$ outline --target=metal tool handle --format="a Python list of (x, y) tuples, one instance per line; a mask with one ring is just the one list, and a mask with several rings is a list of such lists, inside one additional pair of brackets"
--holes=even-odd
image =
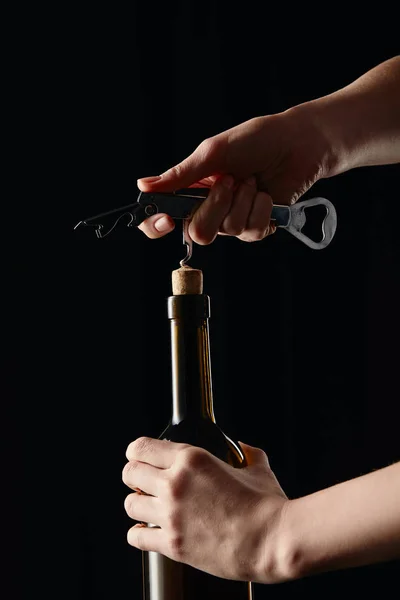
[[(278, 227), (284, 228), (298, 239), (313, 249), (323, 249), (331, 242), (335, 234), (337, 225), (337, 215), (334, 205), (328, 200), (321, 197), (317, 197), (299, 202), (291, 206), (279, 205), (273, 205), (271, 219), (275, 221)], [(326, 214), (321, 224), (322, 232), (322, 241), (316, 242), (301, 232), (307, 220), (307, 218), (304, 210), (317, 205), (323, 205), (326, 209)]]
[[(74, 230), (82, 225), (89, 226), (95, 230), (97, 238), (103, 238), (109, 235), (121, 221), (125, 221), (126, 227), (137, 226), (150, 216), (160, 212), (165, 212), (175, 219), (188, 220), (201, 202), (207, 198), (210, 188), (187, 188), (174, 193), (148, 193), (140, 192), (137, 201), (131, 204), (111, 210), (81, 221), (76, 225)], [(281, 205), (273, 205), (271, 219), (275, 221), (278, 227), (282, 227), (312, 249), (323, 249), (332, 241), (336, 230), (337, 220), (336, 210), (330, 201), (321, 197), (318, 197), (299, 202), (291, 206)], [(306, 222), (305, 209), (316, 205), (324, 205), (326, 209), (326, 215), (322, 222), (322, 241), (316, 242), (301, 232)], [(184, 242), (187, 247), (187, 256), (183, 261), (190, 259), (192, 247), (186, 223), (184, 227)]]

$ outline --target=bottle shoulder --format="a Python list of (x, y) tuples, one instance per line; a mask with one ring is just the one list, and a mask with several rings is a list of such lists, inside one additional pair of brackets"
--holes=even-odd
[(179, 443), (184, 443), (203, 448), (222, 460), (235, 467), (242, 467), (246, 466), (246, 461), (243, 453), (238, 443), (234, 441), (226, 435), (218, 425), (209, 419), (185, 419), (175, 425), (171, 421), (161, 434), (158, 439), (165, 439)]

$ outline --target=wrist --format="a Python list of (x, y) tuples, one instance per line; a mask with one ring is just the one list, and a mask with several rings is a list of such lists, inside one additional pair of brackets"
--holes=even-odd
[(326, 177), (331, 177), (365, 164), (364, 149), (368, 146), (367, 129), (368, 118), (364, 114), (360, 119), (361, 104), (354, 94), (350, 94), (341, 90), (327, 96), (308, 102), (308, 109), (312, 115), (313, 122), (320, 134), (326, 141), (326, 162), (327, 166)]
[(320, 178), (329, 178), (351, 168), (350, 158), (351, 154), (349, 146), (344, 137), (341, 130), (342, 122), (334, 103), (331, 99), (324, 97), (294, 106), (285, 113), (294, 124), (301, 124), (299, 135), (308, 140), (309, 146), (309, 154), (316, 157), (319, 166)]
[(275, 512), (274, 517), (271, 519), (271, 510), (268, 499), (266, 506), (264, 522), (268, 525), (263, 529), (264, 535), (264, 542), (262, 547), (261, 558), (258, 562), (259, 567), (253, 581), (262, 583), (271, 584), (286, 582), (302, 578), (304, 570), (304, 559), (298, 535), (299, 527), (296, 526), (297, 516), (297, 509), (296, 500), (285, 500)]
[[(342, 161), (342, 154), (339, 150), (337, 142), (333, 139), (332, 134), (324, 121), (325, 117), (322, 113), (322, 107), (317, 103), (320, 101), (311, 101), (296, 105), (279, 114), (279, 116), (284, 122), (285, 141), (289, 147), (294, 147), (296, 155), (308, 158), (311, 179), (315, 179), (313, 183), (319, 179), (330, 177), (338, 172)], [(311, 177), (313, 173), (316, 177)]]
[(302, 503), (304, 498), (287, 500), (283, 508), (279, 524), (279, 533), (277, 537), (276, 554), (275, 562), (278, 567), (280, 581), (291, 581), (296, 580), (308, 575), (310, 570), (309, 559), (306, 554), (305, 547), (303, 543), (303, 536), (304, 532), (302, 527), (304, 519), (306, 519), (308, 515), (304, 512)]

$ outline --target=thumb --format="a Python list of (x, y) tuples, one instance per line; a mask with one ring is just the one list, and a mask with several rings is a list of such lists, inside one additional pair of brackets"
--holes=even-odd
[(157, 177), (151, 177), (141, 178), (137, 180), (138, 187), (142, 191), (156, 191), (171, 192), (181, 188), (185, 188), (209, 176), (220, 173), (222, 166), (220, 158), (221, 154), (220, 150), (221, 146), (217, 141), (210, 140), (206, 140), (197, 147), (195, 151), (181, 162), (166, 171)]
[(239, 441), (239, 443), (245, 455), (247, 462), (248, 466), (256, 466), (260, 465), (269, 467), (269, 463), (268, 458), (266, 454), (262, 449), (255, 447), (249, 445)]

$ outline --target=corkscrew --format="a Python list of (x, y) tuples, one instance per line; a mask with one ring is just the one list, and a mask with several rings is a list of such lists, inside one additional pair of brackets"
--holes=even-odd
[[(188, 231), (190, 220), (198, 206), (206, 199), (210, 188), (187, 188), (169, 193), (140, 192), (136, 202), (114, 209), (80, 221), (75, 225), (74, 229), (84, 226), (95, 230), (97, 238), (104, 238), (114, 231), (118, 225), (123, 224), (128, 227), (137, 226), (150, 216), (159, 213), (165, 213), (174, 219), (183, 220), (183, 242), (186, 247), (186, 256), (180, 263), (182, 267), (191, 258), (193, 244)], [(281, 205), (273, 205), (271, 216), (277, 227), (284, 228), (295, 237), (312, 249), (322, 249), (329, 245), (335, 235), (337, 223), (337, 216), (335, 208), (329, 200), (321, 197), (316, 197), (298, 202), (291, 206)], [(322, 239), (318, 242), (311, 239), (302, 232), (307, 219), (305, 210), (318, 205), (325, 206), (326, 212), (321, 224)]]

